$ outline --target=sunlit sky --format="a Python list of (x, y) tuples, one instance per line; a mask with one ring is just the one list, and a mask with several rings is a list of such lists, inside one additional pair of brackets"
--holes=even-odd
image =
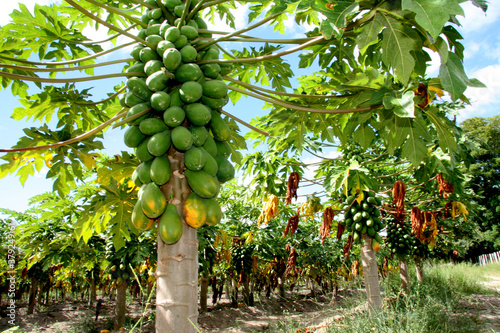
[[(466, 93), (472, 103), (459, 113), (458, 122), (474, 116), (487, 117), (499, 114), (500, 92), (500, 35), (497, 30), (500, 25), (500, 1), (492, 1), (486, 14), (480, 9), (468, 2), (462, 3), (465, 13), (465, 17), (458, 17), (462, 25), (459, 29), (464, 38), (463, 43), (465, 47), (465, 68), (469, 77), (474, 77), (486, 84), (488, 88), (469, 88)], [(15, 176), (11, 175), (0, 180), (0, 207), (20, 211), (24, 211), (28, 206), (29, 197), (51, 190), (52, 182), (45, 179), (46, 170), (41, 170), (44, 172), (29, 178), (23, 188)], [(9, 90), (0, 90), (0, 98), (2, 102), (2, 109), (0, 125), (0, 147), (5, 148), (10, 147), (16, 143), (18, 138), (23, 135), (22, 128), (32, 125), (23, 121), (16, 121), (10, 118), (13, 109), (19, 105), (18, 101), (13, 97)], [(9, 13), (18, 8), (18, 3), (24, 3), (28, 8), (32, 9), (35, 3), (42, 5), (58, 2), (53, 0), (11, 0), (3, 1), (0, 13), (0, 25), (6, 25), (9, 20)], [(246, 99), (239, 102), (236, 107), (229, 107), (227, 110), (235, 115), (248, 121), (252, 116), (265, 113), (259, 107), (263, 104)], [(105, 134), (105, 145), (109, 154), (114, 154), (126, 149), (131, 151), (122, 144), (122, 133), (116, 131)], [(104, 92), (112, 91), (112, 86), (120, 81), (107, 80), (97, 83), (92, 91), (95, 95), (95, 101), (100, 96), (105, 96)], [(243, 27), (246, 23), (247, 7), (241, 7), (236, 14), (237, 29)], [(290, 19), (287, 25), (288, 33), (295, 36), (299, 36), (305, 31), (305, 27), (296, 26)], [(435, 53), (428, 69), (429, 75), (436, 76), (439, 69), (439, 56)], [(87, 35), (95, 40), (103, 39), (103, 33), (88, 30)], [(114, 55), (129, 57), (128, 51), (123, 51), (121, 55)], [(313, 158), (305, 156), (305, 161), (311, 162)], [(228, 29), (219, 25), (216, 30)], [(303, 70), (298, 74), (306, 74)], [(292, 63), (292, 68), (297, 65)]]

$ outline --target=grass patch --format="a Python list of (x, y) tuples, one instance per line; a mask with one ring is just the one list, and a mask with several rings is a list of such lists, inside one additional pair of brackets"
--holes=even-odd
[[(482, 332), (483, 324), (479, 318), (479, 313), (471, 304), (475, 304), (473, 295), (491, 295), (498, 294), (492, 289), (488, 288), (481, 284), (485, 275), (494, 276), (500, 275), (500, 265), (478, 266), (467, 264), (450, 265), (446, 264), (426, 265), (424, 269), (425, 273), (425, 282), (419, 285), (416, 280), (414, 267), (409, 263), (410, 281), (410, 294), (406, 296), (401, 293), (400, 280), (399, 274), (394, 274), (381, 282), (381, 286), (384, 291), (384, 306), (382, 310), (371, 315), (366, 311), (356, 311), (351, 309), (366, 302), (366, 296), (362, 293), (347, 300), (343, 305), (346, 315), (340, 320), (328, 327), (327, 331), (331, 333), (338, 332), (349, 333), (370, 332), (415, 333), (440, 332), (444, 333), (467, 332)], [(277, 326), (279, 332), (296, 332), (298, 323), (286, 321)]]

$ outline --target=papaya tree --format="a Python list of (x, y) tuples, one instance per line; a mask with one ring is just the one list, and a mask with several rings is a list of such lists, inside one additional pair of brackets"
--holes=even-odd
[[(62, 5), (35, 6), (33, 14), (23, 5), (11, 14), (12, 22), (3, 27), (0, 33), (4, 42), (0, 50), (2, 87), (11, 87), (12, 94), (19, 96), (22, 106), (14, 111), (14, 119), (32, 118), (48, 123), (53, 116), (59, 119), (54, 129), (47, 125), (30, 128), (14, 147), (5, 149), (0, 174), (19, 173), (22, 182), (45, 164), (51, 167), (47, 177), (54, 180), (54, 189), (63, 195), (83, 177), (82, 168), (95, 168), (95, 158), (103, 147), (101, 132), (108, 127), (129, 125), (124, 135), (125, 144), (134, 149), (139, 164), (131, 176), (140, 198), (133, 209), (119, 200), (109, 211), (114, 215), (109, 218), (86, 218), (78, 228), (78, 236), (88, 240), (95, 230), (102, 230), (105, 222), (113, 220), (116, 248), (122, 247), (129, 228), (146, 229), (156, 222), (158, 226), (157, 313), (156, 331), (195, 332), (197, 320), (197, 228), (205, 223), (216, 223), (221, 217), (221, 210), (216, 200), (220, 185), (234, 176), (234, 169), (228, 158), (237, 163), (242, 159), (238, 150), (246, 147), (236, 122), (249, 127), (260, 135), (278, 137), (287, 132), (285, 144), (277, 147), (280, 151), (292, 148), (301, 152), (311, 133), (326, 143), (354, 141), (367, 150), (376, 138), (382, 140), (391, 154), (408, 160), (415, 168), (425, 160), (435, 136), (441, 149), (451, 154), (457, 150), (454, 138), (455, 127), (444, 111), (429, 103), (435, 95), (448, 92), (452, 100), (463, 99), (466, 86), (481, 86), (480, 82), (468, 78), (464, 72), (461, 36), (455, 28), (457, 15), (464, 15), (460, 0), (448, 0), (438, 6), (425, 0), (385, 1), (271, 1), (249, 5), (249, 26), (230, 32), (208, 30), (207, 20), (222, 19), (234, 28), (233, 9), (246, 1), (130, 0), (126, 1), (100, 0), (66, 1)], [(259, 128), (250, 125), (223, 109), (229, 99), (236, 103), (243, 94), (270, 103), (270, 113), (259, 120)], [(312, 27), (302, 38), (261, 38), (252, 36), (260, 27), (268, 26), (285, 33), (285, 21), (290, 15), (298, 25)], [(89, 88), (79, 89), (80, 82), (127, 77), (126, 83), (115, 82), (106, 99), (92, 101)], [(298, 67), (309, 68), (318, 60), (319, 71), (299, 80), (297, 88), (292, 90), (293, 70), (284, 57), (299, 54)], [(438, 78), (425, 78), (429, 52), (438, 52), (442, 61)], [(130, 58), (97, 63), (96, 58), (133, 45)], [(84, 34), (87, 27), (109, 30), (109, 39), (91, 42)], [(126, 65), (123, 72), (94, 75), (94, 68), (109, 68), (120, 63)], [(368, 189), (367, 182), (343, 187), (346, 196)], [(369, 239), (364, 234), (368, 272), (374, 265)], [(381, 301), (373, 279), (373, 295), (369, 298), (372, 308), (380, 308)], [(105, 50), (99, 42), (118, 41), (121, 36), (131, 41)], [(39, 93), (29, 95), (27, 82), (38, 84)], [(61, 77), (59, 72), (81, 71), (79, 77)], [(233, 42), (243, 48), (231, 50), (226, 45)], [(246, 46), (252, 42), (261, 47)]]

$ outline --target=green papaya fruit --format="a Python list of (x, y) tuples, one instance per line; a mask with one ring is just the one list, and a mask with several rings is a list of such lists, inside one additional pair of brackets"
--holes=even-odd
[(183, 226), (182, 219), (177, 210), (176, 205), (170, 204), (166, 207), (165, 211), (158, 221), (158, 232), (162, 241), (166, 244), (170, 245), (178, 242), (182, 235), (183, 230)]
[(131, 126), (125, 131), (124, 136), (124, 142), (127, 147), (135, 148), (136, 147), (140, 144), (145, 137), (145, 136), (140, 130), (138, 126)]
[(148, 87), (146, 83), (145, 79), (138, 77), (133, 76), (135, 77), (128, 78), (126, 82), (126, 85), (129, 90), (130, 91), (137, 97), (145, 101), (149, 101), (152, 94), (152, 92)]
[(162, 215), (165, 210), (167, 203), (166, 199), (163, 193), (160, 189), (159, 186), (154, 183), (144, 184), (145, 187), (141, 196), (140, 200), (142, 209), (145, 215), (150, 218), (156, 218)]
[(182, 84), (179, 90), (179, 94), (181, 99), (186, 103), (194, 103), (201, 99), (203, 88), (202, 90), (202, 85), (195, 81), (189, 81)]
[(205, 142), (209, 134), (208, 131), (205, 126), (191, 126), (189, 129), (194, 138), (193, 145), (197, 147), (198, 147), (202, 146)]
[(155, 134), (149, 139), (147, 146), (149, 153), (154, 156), (160, 156), (166, 153), (170, 147), (171, 145), (171, 141), (170, 130), (166, 130)]
[(210, 198), (212, 199), (203, 199), (205, 205), (207, 216), (206, 221), (205, 221), (207, 225), (213, 226), (219, 223), (222, 218), (223, 213), (219, 204), (215, 198)]
[(153, 92), (155, 92), (163, 90), (167, 87), (167, 83), (169, 79), (165, 74), (163, 70), (160, 70), (148, 76), (146, 80), (146, 84), (149, 89)]
[(183, 62), (186, 63), (192, 62), (196, 61), (197, 56), (197, 52), (195, 48), (194, 47), (190, 45), (185, 45), (180, 51), (181, 57)]
[(159, 60), (154, 59), (149, 61), (145, 64), (144, 65), (143, 71), (149, 76), (158, 71), (160, 71), (163, 66), (163, 63)]
[(137, 157), (139, 161), (144, 162), (151, 160), (155, 157), (154, 156), (150, 154), (147, 147), (150, 137), (145, 139), (144, 139), (135, 150), (136, 156)]
[(202, 147), (199, 148), (204, 152), (205, 156), (205, 162), (204, 166), (202, 170), (212, 176), (217, 176), (218, 168), (218, 166), (217, 162), (214, 157), (210, 154)]
[(150, 169), (150, 175), (151, 179), (155, 184), (159, 186), (163, 185), (169, 181), (171, 176), (171, 167), (169, 159), (167, 154), (160, 156), (156, 157), (152, 162)]
[(224, 156), (218, 155), (215, 158), (216, 161), (218, 166), (217, 176), (218, 180), (222, 183), (226, 182), (234, 178), (235, 174), (235, 170), (233, 166)]
[(138, 201), (137, 202), (134, 206), (131, 216), (131, 221), (133, 226), (139, 230), (143, 231), (147, 230), (153, 225), (154, 221), (155, 220), (148, 217), (144, 214), (144, 213), (142, 209), (141, 203), (142, 202)]
[(145, 161), (147, 162), (142, 162), (142, 163), (138, 165), (136, 169), (138, 174), (139, 179), (143, 184), (147, 184), (151, 182), (150, 171), (152, 161)]
[(172, 143), (176, 149), (183, 151), (187, 150), (192, 147), (192, 146), (194, 139), (190, 131), (186, 128), (181, 126), (178, 126), (173, 129), (171, 133), (171, 137)]
[(163, 115), (163, 119), (166, 125), (170, 127), (176, 127), (180, 125), (181, 125), (185, 118), (185, 112), (181, 107), (177, 106), (172, 106), (165, 110), (165, 111)]
[(221, 155), (227, 158), (231, 155), (231, 148), (228, 142), (226, 141), (215, 141), (217, 148), (217, 155)]
[(203, 171), (192, 171), (186, 168), (185, 173), (189, 185), (194, 192), (203, 198), (211, 198), (215, 196), (218, 192), (220, 188), (219, 182), (207, 173)]
[(150, 135), (150, 136), (163, 131), (167, 130), (168, 128), (164, 121), (162, 119), (158, 118), (147, 118), (143, 120), (142, 120), (139, 126), (140, 131), (144, 134), (146, 135)]
[(202, 147), (206, 150), (206, 152), (210, 154), (213, 158), (214, 157), (217, 155), (217, 147), (214, 138), (210, 135), (208, 135), (206, 140)]
[(158, 91), (154, 93), (153, 93), (150, 100), (152, 108), (156, 110), (157, 111), (165, 111), (170, 105), (171, 100), (170, 96), (167, 92), (163, 91)]
[(212, 109), (211, 114), (210, 126), (215, 139), (219, 141), (226, 141), (230, 138), (231, 134), (230, 129), (228, 125), (221, 116), (219, 112), (213, 110)]
[(175, 48), (167, 48), (163, 54), (163, 63), (165, 67), (169, 72), (173, 72), (177, 70), (180, 66), (182, 61), (182, 58), (180, 52)]
[(203, 95), (212, 98), (224, 98), (227, 94), (228, 90), (227, 86), (224, 81), (220, 80), (210, 80), (203, 83), (202, 86), (203, 91)]
[(191, 148), (185, 152), (184, 159), (184, 163), (186, 167), (190, 170), (194, 171), (198, 171), (202, 169), (204, 167), (205, 163), (205, 154), (207, 154), (200, 149), (195, 147), (193, 147)]
[(190, 81), (197, 81), (203, 74), (200, 68), (197, 64), (193, 63), (186, 63), (188, 64), (183, 64), (179, 66), (175, 72), (175, 76), (178, 81), (182, 83)]
[(207, 124), (211, 121), (212, 114), (210, 109), (201, 103), (191, 103), (193, 104), (188, 104), (184, 106), (184, 110), (186, 114), (186, 116), (193, 125), (199, 126), (203, 126)]

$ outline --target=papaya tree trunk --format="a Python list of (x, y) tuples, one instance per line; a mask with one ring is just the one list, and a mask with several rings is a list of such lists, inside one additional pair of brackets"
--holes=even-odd
[(90, 293), (89, 304), (92, 306), (94, 302), (98, 301), (97, 300), (97, 293), (96, 282), (94, 277), (92, 277), (91, 280), (91, 287), (90, 285), (91, 291)]
[(375, 251), (372, 248), (372, 238), (364, 233), (362, 236), (364, 243), (361, 249), (361, 253), (362, 265), (366, 290), (369, 311), (373, 312), (381, 309), (382, 305), (378, 271)]
[(409, 278), (407, 260), (406, 260), (399, 258), (399, 264), (400, 274), (401, 284), (402, 290), (405, 295), (408, 295), (409, 289)]
[(126, 291), (128, 286), (126, 282), (122, 282), (116, 286), (116, 296), (115, 313), (113, 325), (114, 326), (114, 330), (118, 330), (123, 327), (125, 322), (126, 308)]
[(201, 279), (200, 298), (200, 311), (202, 312), (206, 312), (207, 310), (208, 290), (209, 281), (208, 272), (205, 272), (202, 277)]
[(39, 284), (39, 291), (37, 299), (37, 303), (40, 305), (43, 304), (43, 295), (44, 297), (43, 288), (45, 287), (45, 283), (41, 282)]
[(231, 298), (231, 279), (228, 277), (225, 282), (225, 298), (226, 300), (230, 300)]
[(285, 287), (284, 278), (285, 277), (281, 276), (279, 278), (278, 276), (278, 281), (279, 295), (282, 300), (284, 300), (286, 295), (285, 291)]
[(36, 303), (36, 298), (38, 287), (38, 280), (34, 277), (32, 277), (31, 282), (31, 286), (29, 294), (29, 301), (28, 299), (29, 304), (28, 307), (27, 314), (33, 314)]
[[(157, 286), (156, 303), (156, 332), (175, 332), (192, 333), (197, 332), (198, 308), (198, 249), (197, 230), (187, 225), (183, 219), (183, 231), (182, 236), (178, 242), (172, 245), (165, 245), (158, 234)], [(171, 180), (161, 188), (170, 203), (176, 206), (178, 212), (182, 217), (182, 206), (191, 191), (183, 174), (183, 155), (172, 148), (169, 154), (172, 172)]]
[(424, 282), (424, 279), (423, 262), (421, 258), (415, 257), (414, 262), (415, 260), (416, 270), (416, 275), (418, 283), (421, 284)]

